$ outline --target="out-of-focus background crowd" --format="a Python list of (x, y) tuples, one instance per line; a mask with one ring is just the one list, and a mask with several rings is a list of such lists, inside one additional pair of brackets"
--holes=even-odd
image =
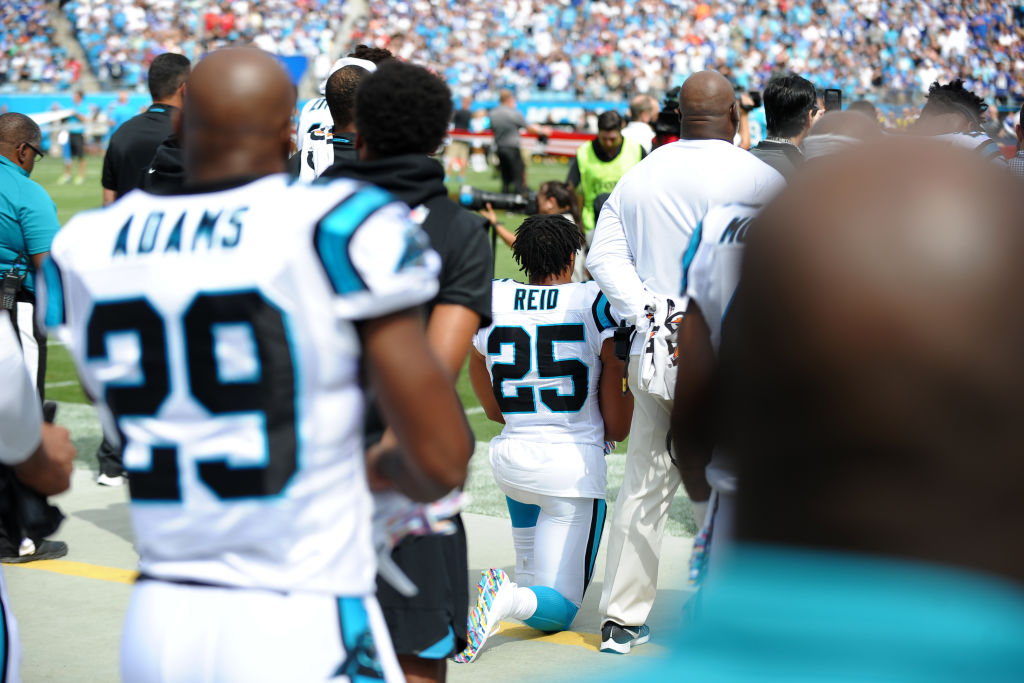
[[(789, 71), (806, 75), (819, 88), (842, 88), (847, 101), (864, 98), (876, 103), (888, 127), (900, 127), (913, 119), (930, 83), (962, 78), (966, 87), (1005, 113), (1018, 109), (1024, 94), (1024, 4), (1017, 2), (917, 2), (770, 0), (708, 2), (685, 0), (561, 0), (545, 3), (522, 0), (243, 0), (215, 2), (208, 0), (70, 0), (65, 3), (15, 0), (0, 7), (4, 30), (0, 35), (0, 94), (126, 90), (144, 97), (147, 68), (156, 55), (172, 50), (194, 60), (214, 48), (232, 44), (252, 44), (290, 59), (293, 69), (304, 75), (300, 94), (311, 97), (331, 66), (332, 58), (357, 41), (387, 48), (401, 58), (429, 65), (461, 96), (471, 97), (478, 106), (492, 106), (500, 88), (512, 88), (530, 120), (583, 126), (583, 110), (602, 111), (616, 103), (623, 112), (630, 96), (649, 93), (657, 97), (695, 71), (713, 68), (730, 78), (739, 90), (761, 90), (772, 74)], [(113, 103), (96, 103), (101, 117)]]

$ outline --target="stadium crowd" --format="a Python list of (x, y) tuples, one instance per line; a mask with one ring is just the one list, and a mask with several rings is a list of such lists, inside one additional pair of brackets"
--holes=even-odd
[(971, 89), (989, 99), (1024, 93), (1024, 9), (1018, 4), (989, 2), (969, 3), (931, 2), (907, 4), (866, 0), (852, 3), (818, 0), (753, 0), (710, 3), (699, 0), (601, 0), (594, 2), (566, 0), (556, 3), (420, 0), (402, 1), (374, 0), (362, 40), (378, 42), (402, 57), (431, 64), (455, 88), (487, 96), (511, 85), (522, 91), (538, 90), (592, 99), (619, 98), (675, 86), (688, 74), (714, 67), (745, 89), (761, 90), (774, 72), (785, 70), (811, 74), (820, 88), (841, 88), (849, 95), (878, 95), (882, 90), (922, 94), (933, 81), (963, 77)]
[(79, 80), (82, 66), (77, 60), (69, 59), (66, 48), (53, 40), (54, 28), (50, 22), (45, 3), (41, 0), (19, 1), (0, 4), (0, 25), (4, 26), (0, 37), (0, 86), (7, 84), (25, 84), (31, 87), (46, 86), (60, 89), (72, 86)]
[(72, 0), (61, 7), (76, 30), (76, 35), (101, 83), (111, 86), (132, 88), (144, 85), (148, 67), (154, 57), (164, 52), (178, 52), (193, 61), (209, 51), (231, 44), (252, 44), (272, 53), (286, 55), (303, 55), (313, 60), (319, 55), (332, 53), (338, 18), (344, 15), (345, 0), (306, 0), (298, 3), (281, 0), (218, 2), (198, 0), (182, 3), (159, 0)]

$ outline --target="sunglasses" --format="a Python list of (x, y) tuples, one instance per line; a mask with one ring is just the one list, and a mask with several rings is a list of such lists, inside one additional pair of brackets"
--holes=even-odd
[(37, 162), (44, 158), (46, 156), (39, 149), (30, 143), (26, 142), (21, 143), (26, 146), (34, 152), (34, 161)]

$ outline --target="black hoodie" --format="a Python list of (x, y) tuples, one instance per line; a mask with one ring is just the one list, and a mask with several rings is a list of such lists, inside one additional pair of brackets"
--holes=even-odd
[(429, 305), (452, 304), (461, 305), (477, 313), (481, 319), (481, 327), (489, 326), (491, 319), (491, 281), (493, 277), (493, 263), (485, 219), (460, 207), (449, 199), (444, 181), (444, 170), (439, 162), (423, 155), (410, 154), (369, 161), (341, 161), (323, 172), (321, 178), (347, 178), (373, 184), (390, 192), (414, 209), (414, 219), (421, 224), (441, 258), (440, 288), (437, 296)]

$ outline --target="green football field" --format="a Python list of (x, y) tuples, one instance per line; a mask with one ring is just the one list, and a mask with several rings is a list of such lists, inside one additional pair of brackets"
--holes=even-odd
[[(62, 403), (58, 420), (68, 426), (78, 447), (81, 464), (96, 469), (94, 454), (100, 439), (100, 427), (77, 381), (75, 369), (66, 350), (52, 340), (49, 349), (46, 389), (47, 398)], [(508, 516), (503, 497), (494, 484), (487, 459), (486, 442), (499, 433), (501, 426), (486, 419), (472, 390), (467, 372), (462, 371), (457, 386), (478, 443), (467, 487), (473, 499), (470, 511), (497, 516)], [(56, 203), (61, 225), (80, 211), (101, 207), (102, 193), (100, 184), (101, 158), (88, 158), (86, 181), (80, 185), (57, 183), (63, 168), (60, 160), (49, 157), (37, 164), (31, 177), (44, 186)], [(680, 490), (673, 504), (668, 525), (668, 533), (675, 535), (693, 535), (695, 527), (684, 492)], [(550, 161), (536, 161), (528, 166), (528, 183), (533, 189), (546, 180), (565, 180), (567, 169), (565, 162)], [(608, 502), (612, 504), (618, 492), (625, 461), (625, 448), (622, 444), (608, 459)], [(519, 271), (507, 246), (499, 239), (496, 246), (495, 277), (521, 279)], [(467, 172), (464, 183), (493, 192), (501, 188), (496, 171), (483, 173)], [(523, 215), (498, 213), (500, 220), (512, 231), (522, 222)], [(454, 193), (460, 183), (454, 179), (448, 184)]]

